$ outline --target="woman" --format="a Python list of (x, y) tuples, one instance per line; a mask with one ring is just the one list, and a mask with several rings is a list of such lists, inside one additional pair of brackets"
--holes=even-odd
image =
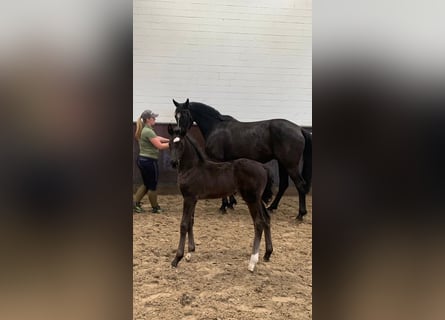
[(141, 115), (136, 122), (137, 123), (135, 137), (139, 144), (139, 154), (137, 160), (137, 164), (140, 170), (144, 184), (139, 187), (134, 196), (134, 211), (139, 213), (143, 211), (141, 204), (141, 200), (148, 191), (148, 196), (152, 209), (152, 213), (160, 213), (161, 209), (157, 201), (157, 191), (156, 193), (159, 173), (158, 162), (159, 150), (169, 149), (169, 139), (157, 135), (153, 129), (158, 115), (149, 110), (145, 110)]

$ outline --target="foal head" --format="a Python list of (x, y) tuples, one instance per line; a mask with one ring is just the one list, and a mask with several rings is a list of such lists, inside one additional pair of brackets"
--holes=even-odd
[(170, 140), (169, 144), (171, 161), (170, 162), (173, 168), (177, 168), (183, 156), (185, 148), (185, 139), (186, 131), (181, 128), (175, 128), (170, 124), (168, 124), (168, 132), (170, 136)]
[(182, 130), (187, 130), (191, 128), (193, 124), (193, 120), (189, 107), (189, 99), (187, 99), (184, 103), (180, 103), (176, 102), (173, 98), (173, 103), (175, 104), (176, 108), (175, 113), (175, 117), (177, 124), (178, 127), (184, 129)]

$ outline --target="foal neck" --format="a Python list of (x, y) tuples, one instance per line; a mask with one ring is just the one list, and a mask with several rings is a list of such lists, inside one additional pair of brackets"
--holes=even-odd
[(183, 171), (187, 170), (200, 165), (206, 162), (207, 158), (202, 149), (198, 146), (197, 142), (187, 135), (184, 138), (185, 148), (184, 152), (181, 158), (179, 169)]

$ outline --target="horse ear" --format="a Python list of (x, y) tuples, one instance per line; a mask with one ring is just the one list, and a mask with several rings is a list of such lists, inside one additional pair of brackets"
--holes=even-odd
[(171, 123), (169, 123), (168, 126), (168, 133), (171, 135), (173, 135), (174, 132), (173, 127)]
[(175, 106), (178, 107), (179, 107), (179, 103), (177, 102), (173, 99), (172, 99)]
[(186, 102), (184, 104), (184, 109), (188, 109), (189, 107), (189, 99), (187, 98)]

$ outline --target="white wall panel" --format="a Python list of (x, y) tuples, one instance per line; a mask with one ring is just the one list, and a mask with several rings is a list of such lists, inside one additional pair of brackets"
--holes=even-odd
[(224, 114), (229, 114), (242, 121), (252, 121), (275, 118), (285, 118), (301, 125), (312, 126), (312, 2), (307, 0), (262, 0), (258, 1), (238, 0), (202, 0), (188, 1), (134, 0), (134, 28), (133, 32), (134, 54), (134, 99), (133, 112), (134, 120), (145, 109), (150, 108), (161, 114), (157, 122), (174, 122), (172, 99), (183, 101), (187, 98), (212, 105)]

